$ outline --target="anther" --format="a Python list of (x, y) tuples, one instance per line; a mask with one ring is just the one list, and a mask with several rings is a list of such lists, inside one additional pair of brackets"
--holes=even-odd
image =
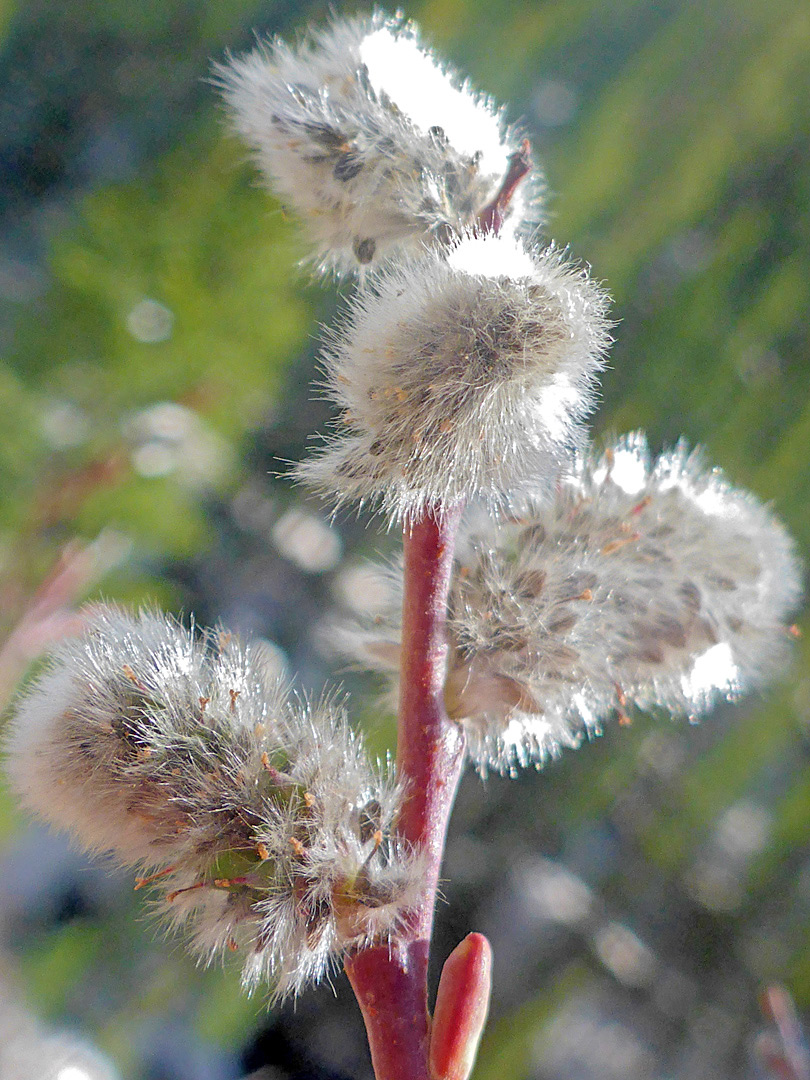
[(640, 539), (640, 535), (637, 531), (624, 537), (611, 541), (602, 547), (601, 554), (610, 554), (630, 543), (636, 542)]
[(140, 690), (145, 693), (149, 693), (146, 687), (137, 676), (129, 664), (124, 664), (122, 670), (125, 676)]

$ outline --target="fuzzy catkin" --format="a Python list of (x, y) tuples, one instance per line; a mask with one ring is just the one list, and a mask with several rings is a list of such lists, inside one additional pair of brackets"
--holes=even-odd
[[(399, 248), (421, 253), (424, 244), (444, 244), (475, 224), (478, 215), (494, 198), (520, 140), (504, 123), (502, 113), (432, 55), (420, 42), (415, 25), (377, 12), (368, 17), (335, 18), (328, 27), (314, 32), (295, 49), (279, 41), (264, 43), (252, 52), (216, 66), (215, 73), (227, 105), (232, 126), (253, 151), (263, 178), (299, 213), (316, 248), (320, 268), (350, 271), (373, 264)], [(507, 228), (526, 225), (531, 185), (523, 184), (513, 203)]]
[[(800, 571), (791, 540), (777, 519), (751, 495), (730, 485), (718, 470), (705, 470), (700, 453), (681, 444), (653, 461), (642, 434), (623, 438), (603, 455), (586, 454), (549, 503), (530, 500), (509, 519), (469, 522), (462, 536), (451, 585), (447, 629), (450, 648), (445, 693), (448, 715), (465, 725), (470, 756), (480, 770), (514, 771), (515, 766), (541, 762), (599, 729), (605, 720), (634, 707), (696, 718), (723, 699), (732, 699), (772, 677), (784, 660), (789, 638), (785, 622), (800, 596)], [(371, 628), (350, 632), (346, 646), (368, 666), (391, 671), (398, 659), (398, 616), (393, 608)]]
[(69, 829), (90, 852), (110, 852), (120, 863), (141, 868), (140, 884), (153, 883), (165, 921), (186, 928), (195, 954), (207, 963), (227, 950), (243, 954), (243, 983), (249, 988), (266, 981), (275, 997), (293, 993), (322, 976), (347, 949), (389, 937), (419, 884), (420, 860), (400, 845), (393, 832), (401, 795), (392, 778), (374, 772), (341, 710), (327, 700), (316, 705), (294, 701), (266, 670), (259, 647), (244, 646), (222, 630), (199, 638), (166, 617), (147, 612), (133, 615), (109, 606), (87, 611), (87, 630), (55, 651), (46, 672), (19, 702), (7, 742), (10, 778), (30, 810), (53, 825)]
[(445, 255), (437, 253), (393, 264), (353, 299), (342, 328), (328, 339), (323, 358), (328, 395), (342, 408), (335, 435), (296, 470), (301, 480), (338, 504), (353, 501), (380, 506), (391, 518), (409, 518), (433, 504), (447, 505), (478, 496), (497, 504), (512, 490), (553, 477), (582, 440), (582, 421), (593, 404), (593, 386), (608, 343), (607, 296), (582, 270), (567, 264), (553, 247), (535, 255), (510, 238), (488, 235), (466, 237)]

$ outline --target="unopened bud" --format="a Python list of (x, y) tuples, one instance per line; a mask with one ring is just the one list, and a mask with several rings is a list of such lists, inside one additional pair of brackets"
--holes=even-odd
[(488, 1012), (491, 992), (491, 971), (492, 953), (488, 940), (481, 934), (471, 933), (456, 947), (447, 959), (441, 974), (432, 1026), (429, 1061), (431, 1077), (435, 1080), (467, 1080), (471, 1073)]

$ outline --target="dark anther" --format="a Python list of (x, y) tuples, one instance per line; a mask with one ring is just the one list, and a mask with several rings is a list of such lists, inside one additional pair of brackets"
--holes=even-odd
[(374, 239), (370, 238), (364, 239), (356, 239), (353, 245), (353, 251), (359, 263), (364, 264), (368, 264), (373, 260), (376, 249), (376, 243)]
[(341, 155), (336, 164), (333, 171), (334, 176), (338, 181), (347, 182), (357, 176), (364, 166), (362, 158), (358, 155), (352, 152), (348, 152)]

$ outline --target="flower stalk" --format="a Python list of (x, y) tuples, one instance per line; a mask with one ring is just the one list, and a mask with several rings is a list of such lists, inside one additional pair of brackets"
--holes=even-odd
[[(448, 718), (444, 700), (448, 644), (446, 631), (447, 605), (455, 551), (455, 540), (464, 505), (457, 503), (449, 507), (433, 505), (405, 524), (403, 531), (403, 593), (400, 686), (397, 738), (397, 771), (406, 793), (397, 829), (401, 838), (421, 851), (424, 859), (423, 890), (403, 929), (388, 947), (377, 946), (348, 959), (345, 968), (364, 1018), (376, 1080), (429, 1080), (433, 1074), (430, 1043), (431, 1021), (427, 996), (428, 965), (436, 897), (449, 820), (464, 762), (465, 739), (462, 727)], [(531, 167), (530, 145), (526, 140), (510, 158), (508, 170), (497, 193), (477, 218), (480, 231), (498, 234), (510, 201)], [(480, 1028), (466, 1054), (472, 1069)], [(454, 988), (457, 1000), (464, 996), (464, 983)], [(454, 1002), (448, 999), (444, 1010), (452, 1015)], [(465, 1057), (465, 1046), (456, 1047), (456, 1056)]]
[[(346, 969), (365, 1022), (376, 1080), (430, 1080), (430, 1016), (427, 997), (428, 963), (437, 890), (449, 819), (464, 764), (464, 729), (448, 718), (444, 700), (448, 643), (445, 627), (456, 536), (464, 505), (460, 503), (450, 507), (429, 507), (416, 520), (406, 522), (403, 532), (403, 589), (401, 675), (397, 736), (397, 770), (407, 792), (397, 828), (402, 839), (421, 849), (425, 860), (423, 893), (398, 941), (387, 948), (379, 946), (346, 960)], [(478, 216), (478, 229), (498, 234), (513, 195), (531, 168), (530, 145), (527, 139), (510, 158), (508, 170), (496, 195)]]
[(427, 1079), (430, 1025), (427, 995), (428, 960), (436, 894), (449, 817), (465, 758), (462, 728), (448, 719), (444, 705), (444, 688), (447, 642), (444, 623), (460, 506), (443, 511), (432, 509), (404, 529), (404, 567), (403, 639), (397, 758), (398, 776), (406, 788), (398, 828), (400, 838), (422, 851), (424, 870), (420, 895), (390, 947), (378, 946), (349, 959), (345, 966), (364, 1017), (377, 1080)]

